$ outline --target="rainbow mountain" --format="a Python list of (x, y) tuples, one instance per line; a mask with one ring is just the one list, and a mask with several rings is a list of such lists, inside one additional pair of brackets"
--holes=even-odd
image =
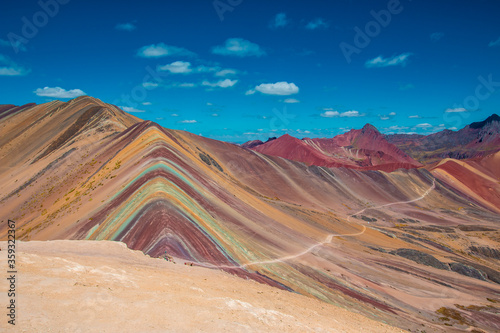
[(398, 327), (431, 331), (474, 329), (488, 331), (500, 330), (500, 179), (498, 151), (462, 160), (447, 158), (425, 166), (405, 155), (397, 153), (412, 164), (411, 168), (385, 170), (319, 166), (271, 155), (229, 143), (213, 140), (182, 131), (166, 129), (151, 121), (144, 121), (98, 99), (83, 96), (67, 102), (55, 101), (39, 105), (0, 105), (0, 198), (1, 212), (0, 239), (7, 239), (7, 219), (16, 220), (18, 240), (105, 240), (122, 242), (153, 257), (169, 256), (210, 269), (218, 269), (279, 288), (316, 298)]

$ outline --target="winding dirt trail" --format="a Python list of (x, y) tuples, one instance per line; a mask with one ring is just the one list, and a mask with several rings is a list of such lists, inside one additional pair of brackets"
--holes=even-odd
[[(298, 258), (312, 252), (317, 248), (332, 243), (334, 237), (354, 237), (362, 235), (367, 230), (366, 226), (359, 224), (362, 228), (362, 231), (350, 234), (329, 234), (324, 241), (315, 244), (298, 253), (273, 259), (260, 261), (255, 261), (235, 266), (227, 265), (216, 265), (208, 263), (196, 263), (197, 266), (222, 269), (239, 268), (243, 269), (255, 265), (262, 265), (278, 263), (282, 263), (286, 261)], [(436, 180), (434, 179), (430, 188), (425, 191), (423, 195), (415, 199), (404, 201), (395, 202), (377, 206), (365, 208), (357, 212), (347, 216), (347, 221), (350, 222), (350, 217), (360, 214), (370, 209), (376, 209), (401, 204), (406, 204), (416, 202), (422, 200), (434, 190), (436, 186)]]
[(394, 205), (411, 203), (419, 201), (423, 199), (432, 192), (435, 188), (436, 184), (436, 180), (434, 179), (431, 187), (421, 196), (415, 199), (414, 199), (407, 201), (403, 201), (390, 203), (378, 206), (370, 207), (365, 208), (355, 213), (348, 215), (347, 219), (350, 223), (350, 217), (360, 214), (370, 209), (375, 209), (382, 208)]
[(299, 253), (274, 259), (261, 261), (255, 261), (240, 265), (235, 266), (225, 265), (216, 265), (204, 263), (196, 263), (197, 266), (200, 266), (210, 268), (228, 269), (229, 268), (244, 268), (255, 265), (261, 265), (277, 263), (282, 263), (282, 262), (297, 258), (312, 252), (317, 248), (324, 245), (331, 243), (334, 237), (352, 237), (362, 235), (366, 231), (366, 227), (362, 224), (362, 231), (356, 233), (348, 234), (331, 234), (326, 237), (324, 241), (315, 244), (306, 249)]

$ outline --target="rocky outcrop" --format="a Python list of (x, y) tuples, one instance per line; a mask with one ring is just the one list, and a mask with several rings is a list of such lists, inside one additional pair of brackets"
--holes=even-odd
[(476, 246), (472, 246), (468, 248), (471, 254), (472, 254), (481, 256), (500, 260), (500, 250), (498, 249), (487, 247)]
[(465, 265), (461, 263), (458, 263), (454, 262), (449, 264), (452, 271), (456, 272), (462, 275), (474, 278), (485, 281), (487, 280), (487, 275), (483, 272), (473, 267)]
[(420, 264), (433, 267), (438, 269), (447, 270), (451, 269), (447, 264), (440, 261), (431, 255), (417, 250), (401, 248), (390, 252), (391, 254), (395, 255), (411, 260)]

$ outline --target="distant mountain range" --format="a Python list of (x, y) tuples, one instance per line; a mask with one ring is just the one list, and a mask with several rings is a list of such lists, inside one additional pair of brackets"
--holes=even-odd
[(445, 130), (427, 136), (414, 134), (399, 134), (383, 135), (373, 126), (368, 124), (359, 130), (352, 130), (346, 133), (331, 138), (299, 139), (286, 135), (264, 142), (257, 140), (246, 142), (241, 146), (268, 155), (277, 156), (311, 165), (330, 167), (343, 167), (364, 170), (379, 170), (390, 172), (400, 168), (410, 169), (437, 162), (445, 158), (463, 159), (481, 157), (500, 151), (500, 117), (495, 114), (483, 121), (471, 124), (458, 131)]
[(497, 114), (493, 114), (484, 121), (473, 123), (457, 131), (445, 130), (425, 136), (416, 134), (410, 135), (400, 134), (386, 135), (387, 141), (397, 146), (404, 151), (417, 160), (425, 164), (436, 162), (444, 158), (465, 159), (485, 156), (500, 150), (500, 118)]

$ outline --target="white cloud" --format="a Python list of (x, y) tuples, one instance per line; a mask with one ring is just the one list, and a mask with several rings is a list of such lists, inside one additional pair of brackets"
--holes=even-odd
[(467, 110), (465, 108), (461, 107), (459, 108), (449, 108), (444, 111), (447, 113), (454, 113), (467, 112)]
[(337, 111), (325, 111), (325, 112), (320, 114), (321, 117), (326, 117), (328, 118), (335, 117), (339, 116), (340, 113)]
[(357, 111), (353, 110), (343, 112), (339, 112), (330, 108), (323, 108), (324, 112), (319, 115), (322, 117), (330, 118), (335, 117), (360, 117), (365, 115), (361, 114)]
[(180, 121), (180, 123), (197, 123), (197, 121), (195, 120), (184, 120)]
[(443, 38), (445, 34), (442, 32), (435, 32), (430, 35), (430, 38), (432, 42), (436, 42)]
[(226, 40), (224, 45), (212, 47), (212, 54), (235, 56), (242, 57), (255, 56), (259, 57), (266, 54), (264, 50), (262, 50), (260, 46), (247, 40), (240, 38), (231, 38)]
[(317, 18), (313, 20), (309, 22), (308, 22), (305, 28), (309, 30), (314, 30), (323, 28), (325, 29), (329, 27), (329, 25), (324, 19), (320, 18)]
[(174, 46), (170, 46), (163, 43), (157, 43), (159, 44), (154, 44), (142, 47), (138, 50), (137, 55), (141, 57), (148, 58), (156, 58), (168, 56), (194, 56), (194, 53), (183, 48)]
[(422, 132), (427, 134), (434, 133), (444, 130), (446, 128), (445, 124), (441, 124), (437, 126), (432, 125), (428, 123), (423, 123), (417, 125), (410, 129), (414, 130), (419, 130), (422, 134)]
[(213, 106), (213, 103), (207, 102), (206, 105), (209, 106)]
[(153, 104), (150, 102), (143, 102), (142, 105), (148, 106)]
[(193, 88), (197, 86), (195, 83), (187, 82), (175, 82), (166, 86), (166, 88)]
[(6, 67), (0, 67), (0, 76), (23, 76), (29, 73), (29, 71), (22, 69), (24, 68)]
[(39, 88), (34, 91), (35, 94), (42, 97), (61, 98), (65, 99), (68, 98), (75, 98), (79, 96), (86, 95), (86, 93), (79, 89), (66, 90), (62, 88), (58, 87), (46, 87), (42, 88)]
[(219, 77), (223, 77), (232, 75), (236, 75), (237, 73), (237, 71), (233, 69), (222, 69), (224, 70), (220, 70), (215, 73), (215, 76)]
[(226, 88), (234, 86), (238, 81), (239, 80), (235, 80), (225, 79), (226, 80), (221, 80), (217, 82), (213, 83), (208, 81), (203, 81), (202, 84), (204, 86), (215, 87)]
[(132, 31), (136, 29), (136, 26), (134, 24), (130, 23), (124, 23), (120, 24), (117, 24), (115, 27), (116, 30), (127, 31)]
[(400, 126), (394, 125), (396, 126), (392, 126), (388, 127), (388, 130), (395, 131), (403, 131), (409, 129), (409, 127), (401, 126)]
[(413, 119), (417, 119), (422, 118), (421, 116), (417, 115), (412, 115), (407, 118)]
[(396, 114), (395, 112), (391, 112), (387, 115), (380, 115), (379, 113), (378, 117), (382, 120), (388, 120), (392, 118), (390, 117), (394, 117)]
[(157, 70), (164, 71), (169, 71), (170, 73), (177, 74), (187, 74), (192, 72), (193, 70), (190, 68), (191, 64), (190, 62), (178, 61), (176, 61), (169, 64), (163, 66), (159, 66)]
[(384, 58), (381, 56), (379, 56), (373, 59), (369, 60), (365, 63), (365, 67), (370, 68), (384, 67), (393, 66), (406, 66), (408, 59), (412, 54), (413, 53), (404, 53), (399, 55), (388, 58)]
[(256, 93), (257, 92), (253, 89), (251, 89), (247, 91), (246, 90), (245, 95), (252, 95)]
[(171, 114), (172, 117), (178, 117), (179, 115), (175, 113)]
[(216, 113), (211, 114), (212, 117), (216, 117), (220, 116)]
[(500, 36), (497, 40), (493, 41), (491, 41), (488, 45), (489, 47), (493, 47), (498, 46), (500, 45)]
[(261, 84), (257, 86), (254, 88), (255, 90), (265, 94), (276, 95), (289, 95), (296, 94), (299, 92), (299, 88), (293, 83), (283, 82), (279, 82), (275, 83), (269, 83)]
[(169, 64), (161, 66), (157, 66), (159, 71), (168, 71), (174, 74), (185, 74), (206, 73), (215, 72), (214, 76), (221, 77), (232, 75), (236, 75), (237, 71), (233, 69), (222, 69), (219, 67), (213, 67), (202, 65), (193, 68), (191, 62), (181, 61), (176, 61)]
[(26, 75), (31, 71), (28, 69), (26, 69), (18, 65), (8, 57), (0, 54), (0, 65), (4, 66), (0, 66), (0, 76), (22, 76)]
[(284, 102), (284, 103), (291, 104), (300, 103), (300, 101), (296, 99), (292, 98), (287, 98), (289, 99), (285, 99)]
[(145, 112), (145, 110), (135, 109), (137, 108), (124, 106), (119, 106), (119, 108), (120, 108), (124, 111), (130, 113), (141, 113)]
[(196, 86), (196, 84), (187, 82), (183, 82), (185, 83), (178, 83), (174, 85), (175, 87), (188, 88), (192, 88)]
[(278, 13), (274, 18), (270, 25), (272, 29), (273, 28), (281, 28), (286, 26), (289, 22), (287, 18), (285, 13)]
[(341, 117), (358, 117), (362, 116), (358, 111), (352, 110), (351, 111), (347, 111), (340, 114)]
[(144, 88), (154, 88), (158, 87), (158, 83), (152, 82), (143, 82), (142, 85)]
[(218, 67), (210, 67), (202, 65), (195, 68), (195, 71), (201, 73), (211, 72), (215, 72), (221, 69)]

